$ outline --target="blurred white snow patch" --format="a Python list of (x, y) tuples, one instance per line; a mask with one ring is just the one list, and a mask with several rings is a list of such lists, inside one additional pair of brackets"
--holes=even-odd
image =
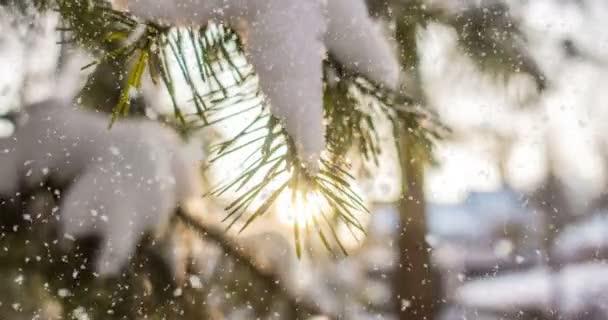
[(191, 275), (189, 278), (189, 282), (191, 287), (197, 289), (199, 289), (203, 287), (203, 285), (201, 279), (197, 276), (195, 275)]
[(449, 60), (446, 59), (446, 55), (450, 55), (455, 53), (457, 45), (457, 35), (454, 29), (446, 25), (438, 23), (429, 23), (426, 28), (419, 28), (417, 31), (418, 53), (422, 59), (421, 65), (424, 69), (423, 74), (436, 75), (446, 69), (450, 66)]
[(30, 104), (43, 101), (54, 97), (58, 93), (56, 86), (56, 75), (61, 48), (58, 44), (61, 41), (60, 34), (57, 30), (60, 17), (57, 12), (42, 14), (37, 18), (33, 28), (27, 34), (27, 39), (24, 39), (26, 47), (23, 53), (26, 60), (25, 67), (21, 72), (25, 72), (25, 81), (23, 91), (24, 104)]
[(595, 312), (608, 316), (608, 266), (604, 263), (587, 263), (581, 264), (569, 265), (557, 273), (553, 273), (549, 268), (542, 267), (489, 279), (483, 279), (472, 281), (457, 289), (455, 298), (456, 302), (465, 307), (497, 312), (516, 313), (522, 311), (558, 312), (558, 314), (566, 319), (578, 318), (583, 315)]
[(491, 279), (484, 279), (472, 281), (464, 285), (456, 291), (455, 300), (462, 306), (502, 312), (509, 312), (523, 310), (536, 310), (540, 307), (544, 310), (549, 308), (551, 304), (551, 294), (553, 286), (549, 269), (545, 268), (539, 268), (519, 273), (510, 274)]
[[(560, 42), (566, 40), (572, 42), (577, 49), (581, 50), (583, 54), (604, 63), (608, 62), (608, 34), (606, 27), (606, 16), (608, 16), (608, 3), (604, 1), (570, 1), (537, 0), (533, 1), (509, 1), (513, 13), (519, 18), (532, 45)], [(544, 71), (548, 71), (551, 78), (551, 71), (559, 70), (559, 56), (545, 46), (545, 50), (539, 51), (540, 55), (536, 59)]]
[(604, 1), (565, 1), (537, 0), (535, 1), (509, 1), (512, 12), (521, 23), (531, 53), (550, 83), (548, 90), (544, 92), (537, 105), (542, 117), (536, 122), (545, 123), (545, 141), (536, 147), (546, 149), (553, 160), (554, 169), (566, 184), (573, 200), (575, 212), (584, 212), (586, 203), (603, 191), (607, 178), (606, 169), (602, 160), (608, 140), (604, 125), (608, 119), (606, 104), (608, 93), (600, 84), (608, 81), (608, 30), (605, 17), (608, 16), (608, 3)]
[(61, 288), (57, 290), (57, 295), (62, 298), (68, 297), (73, 295), (72, 294), (69, 289), (65, 288)]
[(554, 246), (552, 250), (553, 257), (562, 263), (575, 262), (585, 258), (592, 259), (599, 255), (608, 253), (608, 212), (603, 212), (588, 218), (577, 224), (567, 226), (557, 237), (554, 242)]
[[(40, 102), (50, 98), (71, 99), (83, 85), (74, 86), (75, 81), (64, 81), (66, 77), (85, 79), (80, 68), (90, 62), (69, 54), (65, 58), (65, 65), (58, 80), (57, 75), (62, 46), (57, 44), (60, 40), (60, 34), (57, 30), (59, 19), (58, 13), (50, 12), (37, 16), (32, 24), (29, 19), (10, 13), (4, 8), (0, 8), (0, 71), (0, 114), (4, 114), (8, 111), (18, 109), (23, 105)], [(78, 62), (77, 68), (70, 67)]]
[(566, 35), (575, 33), (584, 22), (584, 18), (581, 13), (579, 5), (574, 1), (534, 0), (536, 1), (520, 1), (517, 3), (514, 1), (510, 1), (513, 11), (523, 15), (522, 23), (524, 27), (544, 32), (547, 36), (558, 36), (562, 37)]
[(22, 39), (24, 32), (13, 25), (14, 19), (13, 15), (4, 7), (0, 7), (0, 102), (0, 116), (10, 111), (16, 109), (20, 102), (21, 87), (23, 86), (25, 73), (23, 71), (25, 67), (25, 45)]
[(500, 258), (506, 258), (510, 256), (513, 252), (514, 250), (514, 246), (513, 242), (507, 239), (500, 239), (494, 246), (493, 250), (495, 255)]
[(555, 168), (571, 193), (576, 211), (583, 211), (587, 202), (596, 196), (604, 190), (606, 181), (606, 169), (601, 148), (607, 139), (605, 128), (606, 111), (602, 111), (608, 96), (602, 89), (598, 89), (598, 83), (608, 80), (608, 69), (602, 69), (592, 64), (574, 61), (563, 64), (562, 74), (553, 83), (554, 88), (545, 94), (540, 104), (547, 127), (547, 145), (553, 159)]
[[(536, 100), (532, 97), (538, 97), (538, 92), (531, 76), (521, 73), (502, 78), (480, 70), (477, 64), (462, 52), (459, 46), (456, 31), (448, 26), (432, 22), (427, 27), (418, 29), (418, 52), (423, 85), (430, 104), (442, 115), (442, 120), (454, 130), (454, 141), (438, 143), (436, 154), (441, 166), (428, 170), (427, 194), (434, 202), (460, 202), (470, 190), (488, 190), (495, 189), (503, 183), (503, 175), (516, 186), (528, 190), (537, 186), (546, 174), (545, 151), (542, 146), (546, 138), (546, 128), (538, 112), (520, 107)], [(521, 146), (516, 153), (509, 153), (513, 145)], [(502, 169), (500, 161), (505, 161)], [(514, 171), (516, 175), (506, 175)]]
[(13, 123), (8, 120), (4, 119), (0, 119), (0, 138), (7, 137), (13, 134), (15, 127)]
[(450, 143), (438, 142), (434, 158), (438, 159), (439, 165), (428, 169), (426, 174), (427, 182), (425, 186), (428, 200), (438, 203), (459, 203), (463, 201), (471, 190), (484, 191), (492, 191), (498, 189), (502, 183), (501, 173), (498, 166), (496, 144), (486, 136), (472, 137), (464, 143)]
[(90, 317), (87, 312), (85, 308), (81, 306), (80, 306), (73, 310), (72, 315), (76, 320), (90, 320)]
[(53, 80), (53, 92), (52, 96), (56, 99), (67, 102), (73, 100), (84, 87), (89, 76), (94, 70), (94, 68), (89, 68), (86, 70), (82, 70), (82, 68), (93, 61), (95, 57), (81, 49), (72, 48), (64, 51), (64, 62), (60, 67), (56, 76), (51, 78)]
[[(370, 19), (368, 9), (364, 1), (342, 0), (325, 1), (329, 19), (325, 45), (328, 51), (347, 68), (357, 73), (365, 75), (370, 80), (394, 90), (399, 86), (401, 66), (397, 57), (397, 45), (386, 33), (384, 26)], [(361, 46), (362, 42), (366, 45)]]
[(545, 138), (543, 126), (543, 120), (538, 116), (534, 114), (530, 114), (528, 119), (522, 118), (520, 124), (521, 131), (510, 142), (510, 146), (505, 163), (506, 179), (515, 189), (531, 192), (537, 188), (544, 180), (547, 176), (549, 168), (548, 165), (548, 156), (546, 150), (543, 146), (543, 142)]
[(604, 316), (603, 319), (608, 315), (608, 266), (604, 263), (586, 263), (588, 264), (570, 265), (564, 268), (559, 274), (556, 280), (560, 291), (558, 304), (564, 317), (572, 319), (586, 314), (590, 311), (595, 310), (602, 312)]
[[(530, 51), (550, 83), (550, 87), (538, 97), (529, 77), (524, 74), (517, 74), (501, 82), (494, 77), (483, 73), (473, 61), (459, 50), (456, 32), (450, 27), (439, 24), (431, 24), (418, 32), (422, 79), (430, 104), (437, 108), (444, 121), (457, 132), (486, 135), (490, 139), (502, 140), (505, 146), (505, 174), (507, 182), (521, 190), (533, 191), (545, 178), (549, 169), (554, 170), (567, 185), (576, 212), (583, 212), (586, 204), (603, 190), (608, 174), (602, 160), (608, 141), (605, 126), (608, 116), (606, 105), (608, 92), (597, 84), (608, 82), (608, 34), (605, 17), (608, 13), (608, 3), (595, 1), (574, 2), (540, 0), (522, 2), (508, 1), (513, 13), (521, 21)], [(464, 171), (470, 171), (467, 167), (480, 167), (478, 160), (433, 173), (428, 188), (453, 199), (459, 199), (467, 189), (473, 189), (472, 183), (462, 179), (459, 187), (447, 191), (444, 184)], [(568, 40), (577, 51), (574, 57), (564, 49)], [(533, 104), (535, 108), (521, 109), (523, 104)], [(439, 146), (439, 153), (448, 143)], [(534, 94), (538, 99), (529, 100)]]
[(399, 212), (394, 204), (381, 204), (375, 203), (372, 210), (373, 210), (374, 217), (370, 221), (369, 228), (368, 232), (383, 236), (389, 236), (398, 230), (398, 218)]
[(473, 128), (495, 131), (505, 135), (515, 132), (512, 119), (517, 113), (512, 112), (514, 108), (525, 104), (538, 94), (534, 82), (529, 75), (523, 74), (510, 75), (503, 78), (481, 70), (474, 61), (459, 48), (457, 32), (451, 27), (437, 23), (431, 23), (425, 28), (420, 28), (417, 35), (418, 41), (418, 55), (420, 59), (420, 69), (422, 81), (429, 104), (435, 107), (442, 116), (442, 120), (455, 130), (469, 130)]

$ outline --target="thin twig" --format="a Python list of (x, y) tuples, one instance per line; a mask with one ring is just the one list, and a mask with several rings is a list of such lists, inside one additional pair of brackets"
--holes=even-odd
[[(234, 239), (225, 233), (222, 229), (208, 225), (191, 216), (182, 209), (178, 209), (176, 215), (182, 222), (195, 231), (202, 237), (217, 244), (227, 255), (233, 258), (235, 262), (244, 267), (256, 277), (267, 285), (274, 292), (280, 292), (287, 301), (292, 310), (302, 313), (313, 315), (325, 315), (327, 318), (327, 312), (323, 311), (318, 305), (300, 298), (290, 290), (281, 284), (280, 276), (274, 272), (260, 268), (255, 262), (255, 258), (248, 252)], [(335, 318), (330, 315), (330, 319)]]

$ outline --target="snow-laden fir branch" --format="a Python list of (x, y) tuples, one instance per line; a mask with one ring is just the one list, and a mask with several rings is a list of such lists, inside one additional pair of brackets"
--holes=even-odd
[(212, 20), (220, 21), (235, 29), (244, 29), (247, 57), (258, 75), (261, 89), (269, 101), (273, 115), (279, 118), (295, 143), (298, 154), (305, 164), (314, 171), (318, 165), (318, 160), (325, 147), (323, 116), (323, 62), (326, 50), (344, 66), (366, 76), (375, 82), (394, 89), (398, 84), (400, 66), (388, 40), (373, 22), (368, 14), (366, 4), (361, 0), (332, 0), (325, 4), (320, 1), (282, 0), (255, 0), (251, 1), (235, 0), (196, 1), (126, 0), (116, 6), (142, 18), (177, 25), (203, 25)]
[[(254, 118), (240, 130), (212, 148), (209, 162), (213, 164), (232, 154), (248, 149), (248, 163), (242, 171), (213, 190), (211, 194), (218, 196), (230, 191), (238, 195), (228, 206), (226, 220), (229, 228), (239, 224), (241, 231), (268, 211), (281, 193), (291, 191), (293, 199), (315, 197), (319, 205), (311, 217), (294, 223), (294, 236), (298, 255), (304, 235), (316, 233), (328, 250), (346, 252), (339, 239), (336, 223), (344, 224), (354, 235), (365, 232), (356, 215), (368, 211), (362, 198), (354, 191), (345, 153), (355, 144), (366, 159), (376, 159), (381, 150), (370, 113), (380, 113), (390, 120), (396, 137), (404, 129), (429, 143), (438, 134), (434, 116), (391, 90), (397, 87), (399, 66), (387, 40), (370, 18), (362, 1), (354, 3), (337, 0), (326, 6), (314, 1), (274, 1), (226, 2), (219, 12), (211, 0), (198, 7), (197, 2), (127, 1), (129, 12), (119, 11), (99, 0), (88, 2), (57, 0), (58, 7), (74, 40), (99, 52), (100, 59), (125, 60), (128, 72), (114, 118), (128, 113), (132, 92), (139, 91), (146, 69), (155, 82), (164, 84), (171, 98), (177, 120), (186, 128), (204, 128), (222, 125), (247, 113)], [(344, 104), (323, 103), (324, 77), (325, 48), (329, 50), (330, 68), (338, 70), (340, 78), (335, 94), (344, 96)], [(197, 111), (186, 115), (176, 95), (176, 75), (188, 86)], [(218, 19), (227, 26), (207, 23), (210, 18)], [(185, 54), (185, 45), (195, 52), (193, 59)], [(189, 23), (178, 28), (162, 25), (167, 22), (174, 24)], [(227, 72), (235, 78), (228, 85), (224, 79)], [(372, 98), (376, 103), (372, 106), (360, 97)], [(233, 33), (233, 29), (241, 29), (240, 37)], [(252, 68), (241, 62), (246, 60), (253, 64)]]

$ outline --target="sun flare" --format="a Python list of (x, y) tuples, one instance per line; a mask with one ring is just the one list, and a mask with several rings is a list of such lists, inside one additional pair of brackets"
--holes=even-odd
[(312, 224), (314, 220), (321, 217), (322, 211), (326, 211), (328, 207), (327, 201), (316, 191), (302, 191), (288, 188), (278, 197), (275, 208), (278, 219), (283, 224), (291, 226), (295, 224), (303, 225)]

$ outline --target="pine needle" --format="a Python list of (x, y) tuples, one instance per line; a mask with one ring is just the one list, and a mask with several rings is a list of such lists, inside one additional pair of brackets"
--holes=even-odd
[[(170, 96), (175, 118), (187, 130), (230, 127), (239, 122), (234, 119), (252, 116), (254, 120), (248, 121), (231, 136), (224, 137), (211, 148), (208, 171), (237, 155), (245, 154), (242, 172), (237, 172), (207, 194), (216, 197), (232, 195), (232, 199), (226, 207), (227, 214), (224, 219), (228, 229), (243, 220), (239, 233), (248, 228), (258, 219), (272, 209), (279, 196), (288, 190), (310, 201), (308, 193), (315, 194), (324, 204), (316, 204), (307, 214), (310, 218), (295, 217), (294, 222), (294, 238), (296, 254), (301, 258), (303, 241), (315, 230), (324, 248), (333, 254), (332, 241), (345, 256), (346, 250), (336, 230), (337, 226), (344, 225), (358, 242), (357, 233), (365, 234), (365, 228), (357, 217), (369, 211), (362, 196), (355, 191), (356, 180), (347, 164), (347, 153), (354, 150), (370, 165), (378, 166), (383, 144), (378, 133), (377, 117), (390, 120), (395, 141), (405, 127), (414, 138), (429, 146), (447, 131), (437, 119), (436, 115), (421, 107), (405, 96), (388, 90), (360, 76), (346, 73), (329, 58), (327, 65), (342, 73), (337, 86), (327, 85), (324, 115), (327, 122), (327, 151), (320, 161), (320, 171), (313, 175), (306, 170), (297, 154), (293, 142), (277, 118), (272, 115), (256, 81), (253, 69), (249, 64), (241, 64), (247, 59), (237, 33), (222, 25), (209, 24), (201, 27), (178, 28), (162, 27), (147, 21), (144, 34), (130, 43), (125, 43), (141, 23), (128, 13), (115, 11), (101, 0), (90, 0), (91, 6), (66, 0), (56, 0), (61, 14), (74, 40), (100, 53), (97, 62), (108, 60), (133, 62), (110, 123), (130, 112), (131, 92), (140, 89), (143, 74), (147, 68), (154, 82), (159, 77)], [(193, 113), (178, 103), (175, 74), (185, 82), (194, 107)], [(188, 55), (186, 45), (190, 46), (193, 56)], [(232, 73), (232, 81), (225, 76)], [(305, 228), (306, 238), (300, 231)], [(84, 67), (95, 66), (96, 62)]]

